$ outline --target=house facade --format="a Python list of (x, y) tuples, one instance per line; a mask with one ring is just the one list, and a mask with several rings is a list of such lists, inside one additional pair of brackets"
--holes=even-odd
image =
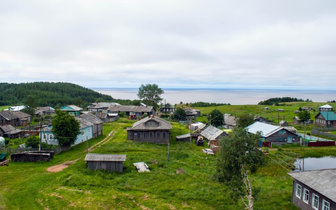
[(292, 202), (298, 207), (302, 209), (313, 210), (336, 210), (336, 169), (324, 169), (322, 170), (317, 170), (294, 172), (288, 173), (293, 179)]
[(336, 126), (336, 114), (334, 112), (330, 111), (320, 111), (315, 117), (315, 125), (318, 126), (331, 128), (335, 128)]
[(24, 126), (28, 125), (31, 121), (31, 115), (25, 113), (20, 111), (1, 111), (0, 114), (0, 125), (5, 125), (20, 126)]
[(159, 109), (160, 112), (162, 113), (171, 114), (169, 113), (174, 113), (175, 109), (176, 108), (172, 105), (168, 103), (167, 104), (161, 105), (161, 107)]
[(169, 141), (170, 131), (172, 128), (171, 124), (169, 122), (162, 119), (158, 117), (150, 116), (147, 117), (133, 124), (132, 128), (128, 128), (127, 131), (127, 139), (129, 140), (133, 140), (136, 142), (147, 142), (159, 144), (167, 144)]
[(260, 147), (263, 141), (271, 142), (272, 145), (279, 145), (285, 144), (296, 143), (300, 142), (299, 136), (295, 133), (289, 130), (284, 127), (276, 126), (265, 123), (257, 122), (255, 122), (246, 128), (249, 133), (256, 134), (259, 132), (261, 133), (262, 137), (260, 144)]
[[(93, 138), (93, 128), (94, 124), (89, 121), (82, 118), (76, 118), (76, 119), (80, 124), (80, 134), (78, 134), (76, 139), (73, 145), (71, 146), (74, 146)], [(59, 145), (58, 142), (58, 141), (52, 131), (52, 126), (50, 125), (46, 127), (45, 127), (40, 130), (40, 134), (39, 134), (41, 141), (47, 144), (54, 145)]]

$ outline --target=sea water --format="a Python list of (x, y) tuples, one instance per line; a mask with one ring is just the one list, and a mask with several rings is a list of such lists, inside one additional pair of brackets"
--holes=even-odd
[[(228, 103), (234, 105), (238, 105), (257, 104), (261, 101), (266, 100), (270, 98), (277, 97), (291, 97), (305, 100), (309, 99), (315, 102), (325, 102), (329, 101), (336, 100), (336, 90), (269, 90), (261, 89), (263, 90), (243, 89), (184, 89), (172, 88), (170, 89), (164, 89), (163, 88), (164, 92), (161, 96), (164, 102), (172, 104), (187, 103), (201, 102), (220, 103)], [(103, 94), (111, 95), (113, 98), (120, 99), (139, 99), (137, 95), (138, 89), (136, 88), (91, 88), (94, 90)]]

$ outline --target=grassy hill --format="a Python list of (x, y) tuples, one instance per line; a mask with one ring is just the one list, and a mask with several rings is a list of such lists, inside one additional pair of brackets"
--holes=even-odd
[(71, 104), (75, 104), (84, 107), (97, 100), (97, 99), (101, 99), (104, 101), (111, 101), (113, 98), (110, 96), (102, 94), (81, 86), (75, 84), (69, 83), (57, 82), (59, 83), (47, 82), (34, 82), (32, 83), (22, 83), (18, 84), (10, 83), (0, 83), (0, 106), (7, 105), (19, 105), (26, 104), (28, 100), (36, 106), (50, 106), (58, 108), (65, 105)]

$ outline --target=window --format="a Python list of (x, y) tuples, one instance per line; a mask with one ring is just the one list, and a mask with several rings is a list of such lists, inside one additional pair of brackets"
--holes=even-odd
[(302, 189), (301, 185), (297, 184), (296, 185), (296, 198), (297, 196), (300, 200), (301, 199), (301, 195)]
[(317, 210), (319, 206), (319, 198), (316, 194), (312, 194), (312, 208)]
[(154, 136), (154, 132), (150, 132), (150, 138), (153, 138)]
[(284, 141), (285, 140), (281, 137), (277, 140), (280, 142)]
[(322, 210), (330, 210), (330, 203), (328, 201), (324, 200), (323, 201), (322, 206)]
[(304, 188), (303, 201), (308, 204), (309, 200), (309, 190), (305, 189)]

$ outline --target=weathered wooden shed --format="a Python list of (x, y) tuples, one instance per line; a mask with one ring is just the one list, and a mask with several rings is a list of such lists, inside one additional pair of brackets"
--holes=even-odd
[(126, 155), (112, 154), (98, 154), (90, 153), (86, 155), (85, 159), (86, 163), (87, 161), (88, 169), (94, 170), (98, 170), (98, 169), (102, 170), (111, 171), (123, 172), (123, 163), (126, 159)]

